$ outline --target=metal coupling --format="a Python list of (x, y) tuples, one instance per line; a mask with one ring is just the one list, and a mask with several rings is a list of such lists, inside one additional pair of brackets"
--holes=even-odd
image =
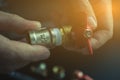
[(67, 39), (67, 35), (71, 32), (70, 29), (71, 31), (71, 26), (62, 26), (64, 27), (56, 28), (41, 28), (40, 30), (36, 30), (30, 31), (28, 33), (28, 39), (30, 44), (38, 45), (42, 45), (47, 47), (50, 48), (57, 46), (59, 46), (65, 43)]
[(84, 37), (87, 38), (91, 38), (93, 34), (93, 33), (92, 29), (88, 28), (86, 29), (85, 29), (84, 33)]

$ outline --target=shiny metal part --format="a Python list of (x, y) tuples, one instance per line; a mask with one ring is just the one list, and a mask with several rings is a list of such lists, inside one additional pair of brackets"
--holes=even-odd
[(51, 36), (48, 30), (46, 29), (40, 29), (42, 30), (29, 31), (29, 39), (31, 44), (39, 44), (44, 45), (49, 44), (50, 46), (51, 42)]
[(92, 29), (87, 28), (86, 30), (85, 28), (84, 35), (86, 38), (91, 38), (93, 34), (93, 33)]
[(64, 45), (64, 43), (66, 43), (68, 39), (68, 35), (70, 34), (71, 30), (71, 26), (62, 26), (64, 27), (56, 28), (46, 28), (38, 30), (29, 31), (28, 36), (30, 37), (28, 38), (30, 43), (33, 44), (37, 44), (38, 45), (39, 44), (50, 48), (56, 46)]

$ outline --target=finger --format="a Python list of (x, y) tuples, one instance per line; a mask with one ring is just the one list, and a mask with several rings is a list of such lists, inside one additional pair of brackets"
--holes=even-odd
[(15, 61), (13, 60), (17, 60), (20, 61), (18, 60), (30, 61), (28, 62), (32, 61), (36, 61), (48, 58), (48, 57), (50, 54), (48, 49), (42, 46), (36, 45), (31, 46), (31, 45), (24, 43), (10, 40), (6, 38), (1, 35), (0, 36), (0, 40), (1, 44), (0, 47), (0, 51), (4, 53), (5, 54), (1, 54), (1, 58), (7, 59), (8, 60), (9, 59)]
[[(98, 49), (99, 48), (103, 45), (110, 39), (111, 39), (113, 34), (109, 31), (107, 30), (102, 30), (95, 32), (93, 38), (90, 39), (92, 48), (94, 49)], [(75, 50), (78, 52), (82, 52), (80, 53), (87, 55), (85, 54), (89, 54), (89, 49), (87, 48), (83, 48), (79, 50)]]
[[(113, 34), (108, 30), (101, 30), (99, 31), (98, 31), (94, 33), (94, 37), (92, 38), (91, 38), (90, 42), (91, 40), (92, 47), (93, 49), (97, 49), (101, 47), (103, 45), (110, 39), (111, 39)], [(88, 48), (83, 48), (81, 49), (77, 49), (73, 51), (75, 51), (80, 53), (80, 52), (85, 55), (88, 55), (89, 53), (89, 52)]]
[(0, 34), (12, 40), (20, 40), (24, 38), (25, 38), (26, 35), (22, 34), (18, 34), (14, 32), (7, 32), (3, 31), (5, 32), (0, 32)]
[(110, 39), (112, 38), (113, 34), (113, 22), (112, 11), (112, 7), (111, 0), (102, 0), (100, 1), (96, 1), (96, 3), (97, 4), (93, 5), (97, 7), (94, 7), (96, 14), (98, 17), (97, 16), (98, 22), (98, 26), (97, 30), (94, 34), (92, 39), (91, 40), (92, 45), (94, 49), (96, 49), (100, 47)]
[[(92, 29), (96, 29), (97, 25), (97, 23), (95, 15), (90, 3), (88, 0), (79, 0), (75, 2), (72, 3), (75, 5), (71, 6), (75, 8), (71, 9), (75, 11), (73, 13), (75, 14), (72, 14), (72, 17), (74, 17), (73, 20), (74, 23), (72, 24), (76, 23), (78, 27), (82, 24), (80, 24), (80, 19), (84, 16), (79, 14), (82, 12), (87, 14), (88, 24)], [(79, 28), (75, 29), (77, 31), (72, 30), (74, 31), (73, 34), (77, 34), (78, 31), (79, 33), (78, 32), (79, 37), (81, 35), (82, 39), (79, 38), (79, 39), (76, 38), (76, 40), (77, 40), (79, 41), (76, 41), (77, 42), (80, 41), (78, 42), (85, 42), (85, 40), (83, 35), (84, 34), (80, 34), (80, 32), (83, 32), (77, 29)], [(74, 39), (75, 35), (72, 35), (72, 38), (75, 40), (75, 37)], [(76, 25), (74, 26), (73, 24), (74, 27), (72, 28), (76, 27)], [(75, 48), (73, 45), (72, 48)], [(79, 50), (76, 51), (79, 52)], [(83, 45), (85, 46), (84, 43)], [(83, 43), (79, 43), (81, 44)]]
[[(82, 13), (86, 14), (87, 16), (86, 16), (87, 17), (87, 22), (92, 29), (96, 29), (97, 26), (97, 21), (95, 15), (91, 5), (90, 3), (89, 0), (77, 0), (77, 1), (71, 1), (71, 3), (72, 4), (70, 9), (68, 13), (68, 15), (70, 15), (70, 19), (69, 20), (71, 20), (72, 17), (73, 17), (73, 22), (75, 22), (72, 24), (76, 23), (79, 24), (79, 27), (81, 24), (79, 24), (80, 23), (83, 16), (80, 15)], [(72, 12), (71, 11), (72, 11)], [(71, 14), (72, 13), (72, 14)]]
[(30, 21), (23, 18), (17, 15), (13, 14), (11, 14), (0, 11), (0, 17), (1, 15), (0, 20), (0, 26), (1, 24), (0, 31), (2, 31), (15, 32), (20, 33), (24, 33), (29, 30), (38, 29), (42, 26), (41, 25), (40, 22), (36, 21)]
[[(89, 1), (90, 0), (79, 0), (80, 6), (81, 11), (86, 13), (87, 15), (88, 23), (92, 29), (96, 29), (97, 27), (97, 22), (96, 17), (93, 10), (91, 5)], [(81, 1), (82, 1), (82, 2), (81, 3)]]
[(91, 0), (91, 2), (93, 6), (93, 8), (97, 17), (98, 23), (98, 28), (97, 29), (99, 30), (101, 29), (104, 30), (102, 29), (109, 30), (112, 32), (113, 30), (113, 22), (112, 9), (112, 5), (111, 0), (102, 0), (98, 1), (94, 0)]
[(113, 34), (109, 31), (105, 30), (101, 30), (96, 32), (95, 33), (93, 38), (91, 38), (91, 42), (93, 49), (97, 49), (101, 47), (103, 45), (110, 39), (111, 39)]

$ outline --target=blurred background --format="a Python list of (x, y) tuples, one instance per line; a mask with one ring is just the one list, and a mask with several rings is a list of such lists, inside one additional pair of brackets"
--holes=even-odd
[[(37, 65), (42, 62), (46, 63), (48, 67), (48, 69), (51, 69), (53, 66), (58, 65), (64, 67), (67, 73), (66, 75), (66, 79), (64, 80), (70, 80), (73, 71), (78, 69), (89, 75), (95, 80), (119, 80), (120, 78), (120, 36), (119, 38), (120, 32), (120, 4), (120, 0), (113, 0), (113, 8), (114, 26), (114, 35), (112, 39), (107, 42), (104, 46), (94, 52), (95, 55), (93, 56), (84, 56), (79, 53), (73, 52), (66, 50), (61, 47), (56, 47), (56, 48), (51, 50), (51, 56), (49, 59), (42, 61), (34, 63), (32, 63), (29, 65), (17, 71), (28, 75), (39, 79), (38, 76), (31, 71), (30, 67), (34, 65)], [(63, 6), (65, 6), (67, 2), (66, 0), (64, 3), (59, 2), (58, 6), (57, 4), (56, 5), (57, 1), (53, 0), (52, 0), (49, 2), (45, 0), (24, 0), (1, 0), (2, 4), (1, 5), (1, 10), (4, 11), (16, 14), (28, 19), (33, 20), (37, 20), (43, 23), (42, 24), (42, 25), (46, 25), (47, 23), (48, 27), (50, 25), (49, 21), (52, 21), (50, 17), (51, 17), (52, 14), (57, 15), (52, 12), (53, 11), (55, 11), (55, 13), (59, 11), (63, 10), (59, 15), (60, 17), (55, 17), (59, 20), (59, 18), (63, 19), (62, 20), (57, 22), (60, 24), (67, 21), (66, 20), (64, 17), (66, 14), (65, 9), (68, 9), (69, 11), (71, 10), (67, 7), (64, 8)], [(59, 5), (63, 5), (60, 9)], [(53, 5), (53, 4), (57, 6), (55, 8)], [(52, 7), (47, 7), (50, 6)], [(51, 74), (50, 72), (49, 74)], [(65, 14), (62, 14), (63, 13)]]

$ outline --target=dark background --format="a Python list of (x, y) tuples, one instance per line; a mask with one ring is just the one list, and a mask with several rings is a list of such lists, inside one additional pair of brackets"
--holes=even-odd
[[(41, 62), (45, 62), (47, 63), (49, 67), (51, 67), (55, 65), (59, 65), (64, 67), (66, 70), (68, 74), (67, 75), (68, 78), (71, 78), (69, 77), (74, 70), (77, 69), (84, 70), (82, 71), (94, 78), (94, 80), (119, 80), (120, 78), (120, 36), (119, 38), (120, 32), (119, 33), (120, 29), (119, 27), (120, 23), (120, 5), (119, 7), (120, 1), (118, 0), (113, 0), (113, 8), (114, 26), (114, 35), (112, 39), (107, 42), (104, 46), (99, 49), (95, 51), (94, 52), (95, 55), (93, 56), (84, 56), (78, 53), (73, 52), (66, 50), (61, 47), (57, 47), (57, 48), (51, 50), (51, 55), (49, 59), (43, 61), (39, 61)], [(43, 13), (39, 13), (45, 8), (40, 8), (39, 5), (39, 0), (28, 0), (24, 1), (20, 0), (6, 0), (7, 4), (4, 4), (8, 6), (0, 9), (4, 10), (3, 11), (11, 12), (19, 15), (26, 18), (33, 20), (41, 20), (39, 19), (42, 17), (38, 16), (44, 14), (45, 10)], [(30, 73), (29, 69), (28, 69), (30, 65), (19, 70), (17, 70), (31, 75), (33, 73)], [(37, 63), (32, 63), (32, 65), (34, 64), (38, 64), (39, 62), (35, 62)], [(43, 1), (44, 3), (44, 0), (40, 0)]]

